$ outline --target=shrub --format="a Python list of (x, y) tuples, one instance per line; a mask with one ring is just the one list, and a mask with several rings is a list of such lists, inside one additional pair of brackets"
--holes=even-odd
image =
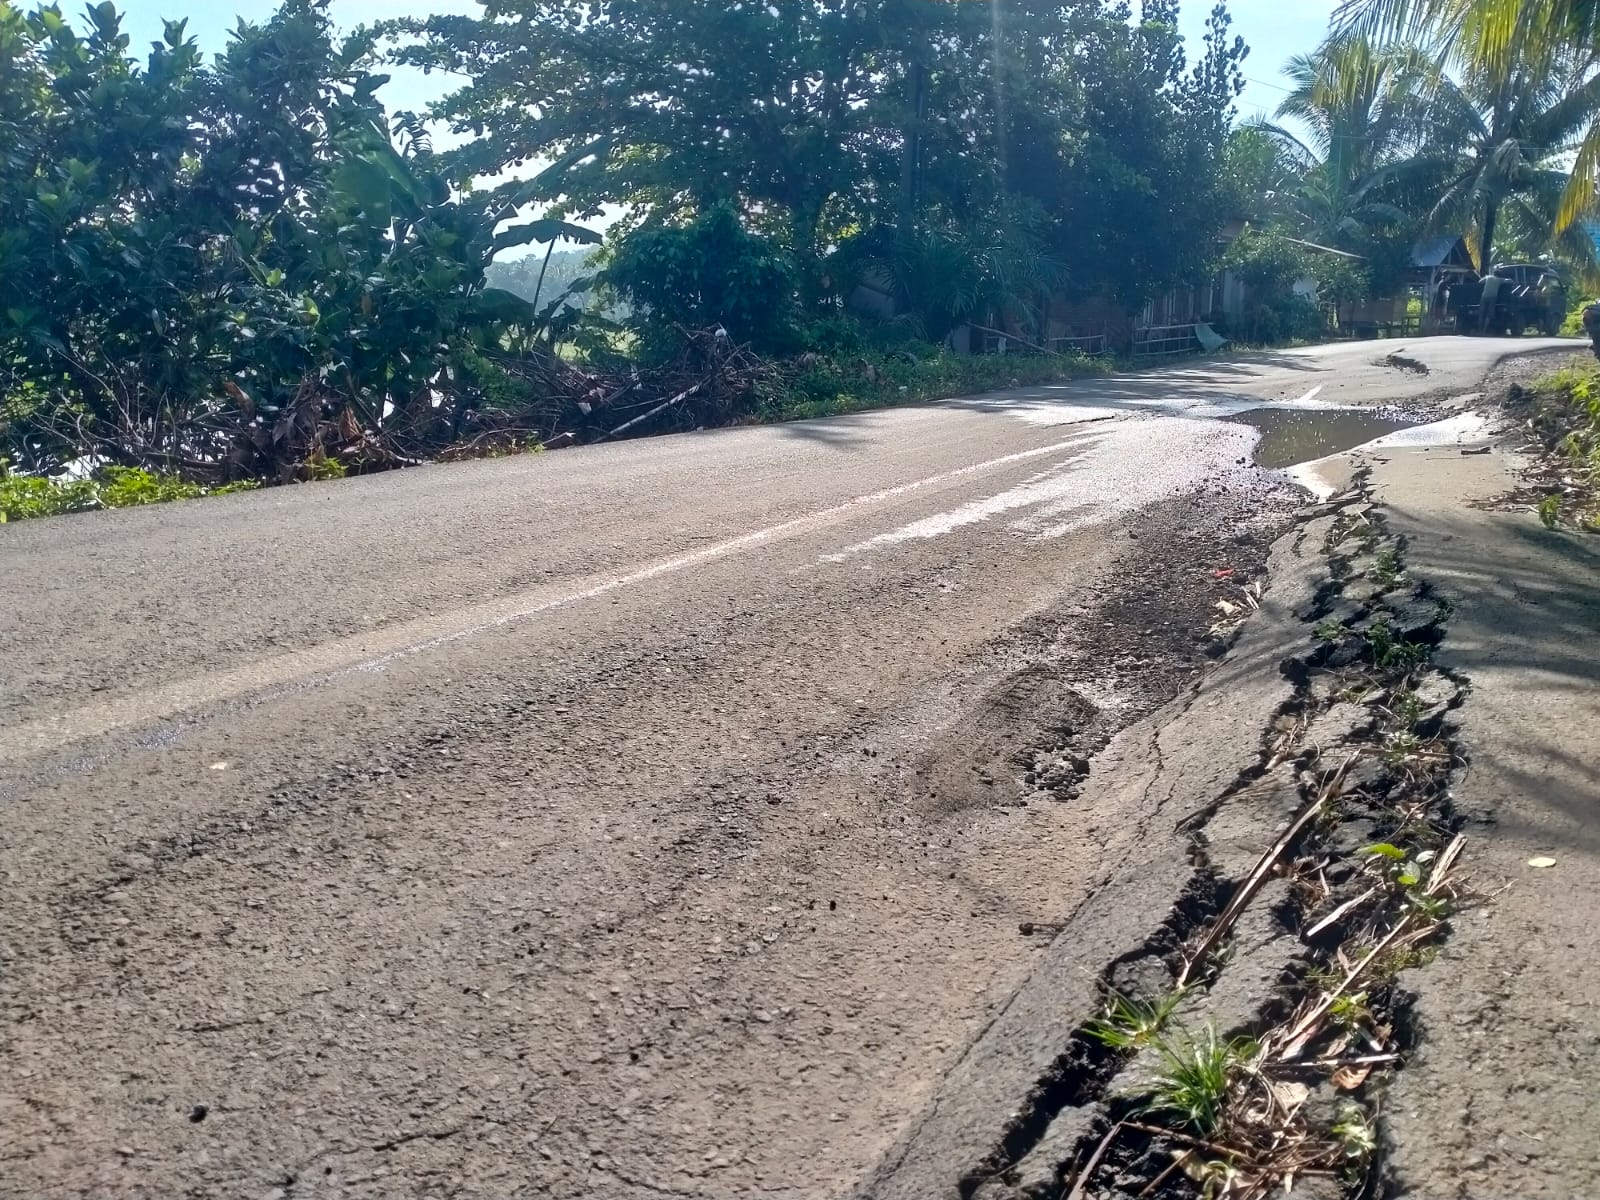
[(124, 508), (252, 490), (259, 485), (251, 481), (208, 487), (168, 475), (135, 468), (105, 466), (82, 478), (56, 478), (15, 474), (0, 468), (0, 523), (11, 521), (105, 509)]

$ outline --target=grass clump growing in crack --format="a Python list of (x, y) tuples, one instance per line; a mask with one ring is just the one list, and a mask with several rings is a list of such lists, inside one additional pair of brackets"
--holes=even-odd
[(1386, 618), (1379, 618), (1372, 623), (1365, 635), (1375, 663), (1384, 669), (1402, 669), (1417, 666), (1426, 661), (1429, 655), (1429, 648), (1424, 644), (1413, 642), (1397, 636)]
[(1314, 627), (1313, 634), (1317, 640), (1325, 642), (1336, 642), (1345, 634), (1345, 628), (1337, 619), (1329, 617), (1323, 620)]
[(1174, 1117), (1183, 1126), (1203, 1137), (1213, 1137), (1221, 1128), (1234, 1081), (1257, 1051), (1256, 1044), (1246, 1039), (1221, 1040), (1213, 1026), (1207, 1026), (1202, 1034), (1175, 1044), (1164, 1040), (1159, 1042), (1163, 1067), (1154, 1079), (1150, 1099), (1141, 1111), (1146, 1115)]
[(1109, 995), (1104, 1013), (1088, 1022), (1085, 1027), (1086, 1034), (1111, 1049), (1121, 1052), (1133, 1051), (1155, 1041), (1182, 997), (1182, 990), (1175, 990), (1155, 1002), (1114, 992)]
[(1377, 553), (1375, 563), (1370, 574), (1373, 581), (1386, 591), (1399, 585), (1405, 577), (1397, 548), (1389, 545)]

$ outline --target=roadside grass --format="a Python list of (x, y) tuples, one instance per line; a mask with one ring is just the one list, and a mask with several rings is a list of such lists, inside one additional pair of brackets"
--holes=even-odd
[(1183, 996), (1182, 990), (1174, 990), (1157, 1000), (1151, 1001), (1114, 992), (1108, 998), (1105, 1013), (1087, 1022), (1084, 1032), (1110, 1049), (1121, 1052), (1130, 1052), (1155, 1041)]
[(1247, 1039), (1221, 1040), (1214, 1026), (1207, 1025), (1201, 1033), (1172, 1042), (1161, 1041), (1162, 1067), (1154, 1078), (1149, 1101), (1140, 1109), (1143, 1115), (1176, 1117), (1179, 1127), (1210, 1139), (1220, 1131), (1236, 1078), (1245, 1071), (1259, 1048)]
[(1514, 395), (1511, 405), (1544, 449), (1544, 459), (1533, 472), (1536, 489), (1543, 493), (1535, 508), (1547, 528), (1570, 528), (1600, 533), (1600, 364), (1567, 367), (1534, 380), (1531, 390)]
[(174, 475), (155, 473), (137, 468), (105, 466), (82, 478), (56, 478), (13, 474), (0, 465), (0, 523), (83, 512), (132, 507), (253, 490), (260, 484), (248, 481), (212, 487), (186, 481)]
[(754, 414), (756, 422), (769, 423), (833, 416), (1022, 387), (1037, 386), (1108, 375), (1118, 368), (1116, 360), (1071, 354), (962, 355), (939, 349), (920, 354), (916, 351), (830, 357), (804, 355), (762, 399)]

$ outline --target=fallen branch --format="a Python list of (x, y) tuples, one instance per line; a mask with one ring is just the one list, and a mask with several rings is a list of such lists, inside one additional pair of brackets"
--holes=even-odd
[(1242, 913), (1270, 876), (1278, 860), (1320, 812), (1324, 803), (1335, 792), (1356, 755), (1351, 754), (1320, 791), (1316, 798), (1305, 805), (1281, 836), (1260, 858), (1245, 881), (1236, 891), (1195, 951), (1187, 957), (1175, 983), (1180, 990), (1186, 986), (1193, 967), (1204, 959), (1226, 935)]
[(1406, 914), (1384, 938), (1351, 969), (1337, 987), (1326, 993), (1290, 1031), (1277, 1061), (1290, 1062), (1297, 1058), (1315, 1032), (1318, 1025), (1333, 1005), (1367, 969), (1407, 928), (1412, 914)]
[(696, 384), (652, 408), (643, 414), (628, 421), (597, 439), (601, 441), (616, 437), (697, 393), (704, 384)]

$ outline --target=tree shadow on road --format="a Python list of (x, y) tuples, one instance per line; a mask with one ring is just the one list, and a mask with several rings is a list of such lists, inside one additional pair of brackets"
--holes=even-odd
[(1459, 602), (1438, 658), (1441, 665), (1462, 673), (1475, 684), (1462, 715), (1472, 764), (1460, 790), (1468, 804), (1486, 804), (1499, 831), (1536, 843), (1572, 847), (1600, 855), (1600, 537), (1548, 532), (1524, 515), (1504, 514), (1485, 515), (1464, 512), (1460, 519), (1430, 518), (1427, 540), (1407, 556), (1414, 570)]

